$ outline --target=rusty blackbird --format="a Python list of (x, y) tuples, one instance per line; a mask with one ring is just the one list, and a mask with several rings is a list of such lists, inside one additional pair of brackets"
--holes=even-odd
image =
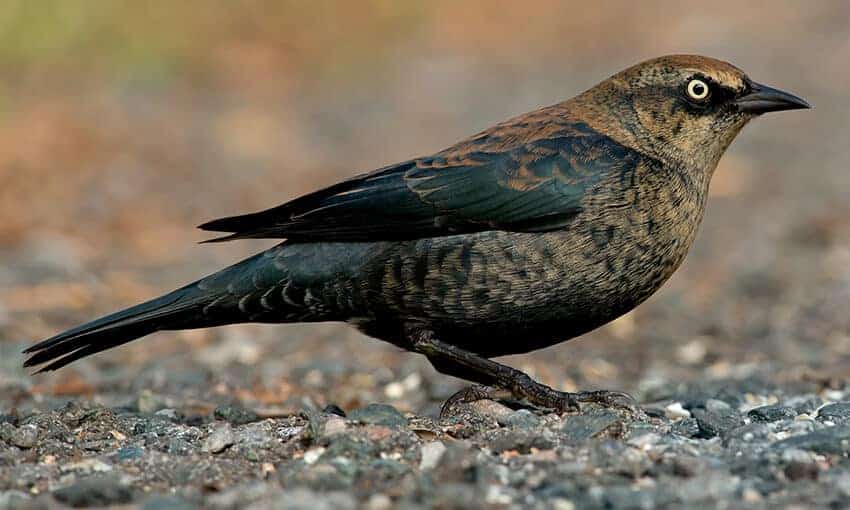
[(191, 329), (246, 322), (276, 323), (346, 321), (366, 334), (426, 356), (438, 371), (480, 384), (453, 396), (450, 402), (507, 394), (558, 411), (577, 409), (580, 401), (630, 406), (627, 394), (603, 391), (571, 393), (557, 391), (490, 358), (535, 350), (578, 336), (625, 314), (657, 290), (681, 264), (702, 220), (711, 177), (723, 152), (746, 123), (762, 113), (810, 107), (803, 99), (755, 82), (731, 64), (706, 57), (678, 55), (652, 59), (625, 70), (571, 99), (502, 122), (433, 155), (418, 157), (360, 175), (264, 211), (210, 221), (199, 228), (228, 234), (212, 241), (258, 238), (285, 239), (277, 246), (165, 295), (74, 328), (29, 347), (25, 366), (44, 365), (40, 371), (53, 370), (84, 357), (161, 330)]

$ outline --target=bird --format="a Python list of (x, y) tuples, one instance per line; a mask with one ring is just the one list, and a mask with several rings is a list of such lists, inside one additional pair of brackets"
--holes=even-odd
[(58, 369), (74, 361), (159, 331), (205, 328), (237, 323), (347, 322), (369, 336), (425, 356), (437, 371), (475, 384), (451, 396), (446, 404), (501, 397), (563, 412), (578, 411), (583, 403), (630, 407), (635, 403), (628, 393), (607, 390), (567, 392), (556, 390), (493, 358), (537, 350), (582, 335), (630, 311), (659, 289), (681, 264), (693, 242), (705, 210), (710, 181), (724, 151), (748, 122), (767, 112), (811, 108), (804, 99), (751, 80), (742, 70), (724, 61), (694, 54), (657, 57), (629, 67), (570, 99), (504, 121), (429, 156), (417, 157), (350, 178), (263, 211), (212, 220), (198, 227), (222, 235), (204, 242), (278, 238), (278, 245), (164, 295), (62, 332), (26, 349), (25, 367), (42, 366), (36, 373)]

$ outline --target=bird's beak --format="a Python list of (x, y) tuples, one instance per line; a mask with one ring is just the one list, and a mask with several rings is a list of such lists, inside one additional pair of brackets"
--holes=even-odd
[(740, 111), (757, 115), (769, 112), (798, 109), (807, 109), (811, 108), (810, 104), (804, 100), (791, 94), (771, 87), (753, 82), (750, 91), (735, 101)]

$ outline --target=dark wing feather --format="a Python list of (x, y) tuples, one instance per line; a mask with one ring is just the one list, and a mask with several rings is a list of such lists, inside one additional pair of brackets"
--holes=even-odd
[(247, 238), (283, 238), (306, 241), (367, 241), (412, 239), (486, 230), (527, 231), (544, 231), (564, 228), (581, 208), (582, 201), (589, 188), (613, 171), (620, 171), (635, 164), (638, 155), (604, 136), (589, 130), (575, 131), (525, 143), (506, 150), (490, 150), (485, 137), (479, 137), (431, 157), (413, 160), (365, 174), (307, 195), (266, 211), (216, 220), (200, 226), (201, 229), (233, 233), (213, 241)]

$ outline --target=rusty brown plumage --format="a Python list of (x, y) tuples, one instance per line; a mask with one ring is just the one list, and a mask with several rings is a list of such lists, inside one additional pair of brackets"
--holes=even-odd
[[(45, 364), (46, 371), (158, 330), (204, 327), (239, 322), (347, 321), (372, 336), (426, 355), (439, 371), (509, 391), (538, 405), (568, 410), (581, 401), (623, 402), (624, 395), (604, 392), (570, 394), (558, 392), (488, 358), (526, 352), (578, 336), (629, 311), (657, 290), (684, 260), (702, 218), (711, 177), (721, 155), (745, 124), (763, 112), (808, 107), (800, 98), (753, 82), (738, 67), (706, 57), (678, 55), (658, 58), (626, 69), (572, 99), (507, 120), (433, 155), (416, 158), (344, 181), (268, 210), (209, 222), (200, 228), (227, 233), (221, 240), (248, 238), (283, 238), (283, 244), (164, 296), (57, 335), (30, 348), (27, 366)], [(479, 387), (456, 397), (451, 402), (492, 394)]]

